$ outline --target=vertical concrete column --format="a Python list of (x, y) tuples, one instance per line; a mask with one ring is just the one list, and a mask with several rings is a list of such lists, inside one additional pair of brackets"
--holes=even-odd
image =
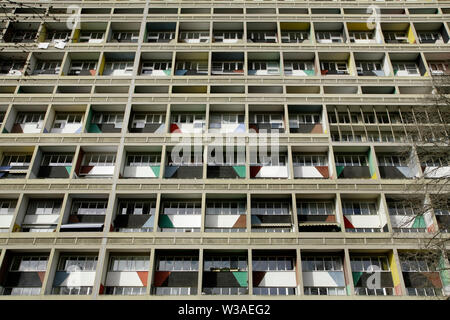
[(60, 252), (58, 251), (54, 248), (52, 248), (50, 252), (49, 258), (47, 264), (47, 271), (45, 274), (43, 281), (42, 289), (40, 295), (47, 295), (51, 294), (53, 282), (57, 268), (59, 260)]
[(293, 232), (297, 233), (299, 232), (298, 223), (297, 209), (296, 200), (296, 195), (297, 194), (293, 193), (291, 195), (292, 214), (292, 220), (294, 225)]
[(157, 267), (156, 263), (157, 263), (155, 255), (156, 255), (155, 248), (151, 248), (150, 252), (149, 263), (149, 269), (147, 281), (146, 295), (148, 295), (152, 294), (151, 289), (152, 291), (152, 286), (155, 273), (156, 269), (157, 271)]
[(199, 250), (199, 255), (198, 272), (197, 291), (197, 295), (200, 296), (202, 295), (203, 277), (204, 256), (204, 250), (205, 249), (201, 248)]
[(249, 296), (253, 296), (253, 276), (252, 271), (253, 273), (252, 256), (252, 249), (249, 248), (247, 252), (248, 256), (248, 292)]
[(296, 251), (296, 261), (295, 259), (296, 264), (296, 268), (297, 286), (297, 295), (304, 295), (303, 273), (302, 266), (302, 250), (299, 248), (297, 248)]
[(346, 248), (344, 250), (344, 258), (343, 269), (345, 276), (347, 280), (347, 295), (351, 296), (355, 295), (355, 291), (354, 286), (352, 272), (350, 258), (349, 250)]

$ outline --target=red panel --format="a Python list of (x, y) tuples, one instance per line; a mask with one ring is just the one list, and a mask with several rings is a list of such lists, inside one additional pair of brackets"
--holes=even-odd
[(328, 166), (315, 166), (315, 167), (324, 178), (329, 178), (329, 171)]
[(170, 132), (173, 133), (182, 133), (180, 128), (179, 128), (177, 124), (171, 123), (170, 128)]
[(147, 284), (148, 276), (148, 272), (146, 271), (137, 271), (137, 273), (144, 287), (145, 286), (146, 288)]
[(345, 228), (353, 229), (355, 228), (348, 219), (344, 216), (344, 224)]
[(250, 169), (250, 177), (252, 178), (256, 177), (256, 176), (261, 169), (263, 167), (259, 166), (251, 166)]
[(169, 271), (157, 271), (154, 276), (154, 280), (153, 282), (155, 287), (160, 287), (166, 280), (169, 276), (171, 272)]

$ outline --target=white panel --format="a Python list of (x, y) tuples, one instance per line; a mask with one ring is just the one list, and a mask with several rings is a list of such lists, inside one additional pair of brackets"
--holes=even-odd
[(450, 167), (426, 167), (424, 173), (424, 175), (428, 178), (436, 178), (449, 177), (450, 173)]
[(75, 286), (73, 287), (82, 286), (93, 286), (96, 272), (94, 271), (80, 271), (78, 272), (71, 272), (68, 276), (60, 285), (61, 286)]
[(236, 221), (239, 219), (240, 215), (206, 215), (205, 220), (205, 227), (209, 227), (232, 228)]
[(324, 178), (322, 175), (315, 167), (311, 166), (307, 167), (303, 166), (294, 166), (294, 177), (299, 178)]
[(64, 128), (53, 128), (51, 129), (51, 133), (75, 133), (79, 130), (81, 130), (81, 127), (82, 125), (78, 123), (74, 123), (76, 124), (65, 124)]
[(378, 215), (346, 215), (345, 217), (350, 221), (355, 228), (380, 228), (380, 219)]
[(133, 272), (108, 272), (107, 277), (105, 282), (105, 286), (132, 286), (139, 287), (143, 286), (142, 282), (139, 277), (137, 272), (135, 271), (131, 271)]
[(341, 287), (345, 286), (345, 282), (344, 273), (341, 271), (316, 271), (312, 272), (303, 272), (303, 280), (304, 286), (317, 287)]
[(288, 167), (286, 166), (264, 166), (266, 167), (262, 167), (256, 176), (258, 177), (267, 178), (288, 178)]
[(201, 226), (201, 215), (169, 215), (170, 220), (171, 220), (174, 227), (187, 228), (200, 228)]
[(265, 274), (264, 279), (260, 282), (259, 286), (264, 287), (295, 287), (297, 286), (296, 275), (295, 271), (274, 271), (270, 272), (270, 271)]
[(124, 170), (124, 176), (127, 177), (145, 177), (152, 178), (156, 177), (151, 167), (143, 167), (145, 166), (140, 167), (136, 167), (126, 166)]
[(13, 215), (0, 215), (0, 228), (9, 228), (11, 224), (13, 217)]
[(86, 175), (86, 176), (101, 175), (113, 175), (114, 173), (114, 166), (94, 166)]
[(201, 127), (194, 127), (194, 124), (192, 123), (176, 123), (176, 124), (183, 134), (184, 133), (201, 133), (203, 132), (203, 128)]
[(392, 227), (397, 228), (410, 228), (414, 222), (415, 217), (413, 216), (409, 216), (395, 215), (390, 217)]
[(219, 128), (209, 128), (209, 130), (207, 130), (211, 133), (232, 133), (238, 128), (239, 124), (235, 124), (221, 124), (221, 127)]
[(59, 214), (55, 214), (57, 215), (26, 215), (24, 219), (23, 224), (58, 224)]
[(41, 127), (42, 123), (37, 124), (35, 123), (31, 123), (27, 124), (21, 124), (22, 129), (23, 133), (40, 133), (41, 131)]

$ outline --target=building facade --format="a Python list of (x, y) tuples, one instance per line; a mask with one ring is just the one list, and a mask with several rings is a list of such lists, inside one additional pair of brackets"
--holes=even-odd
[[(450, 130), (446, 106), (430, 111), (433, 77), (450, 74), (450, 1), (58, 1), (36, 2), (24, 0), (22, 5), (6, 4), (2, 13), (0, 68), (0, 299), (276, 299), (412, 299), (450, 296), (449, 259), (445, 248), (434, 264), (423, 249), (436, 232), (443, 239), (448, 238), (449, 206), (446, 183), (450, 169), (448, 155), (424, 159), (413, 141), (431, 139)], [(434, 181), (445, 186), (438, 192), (414, 192), (422, 181)]]

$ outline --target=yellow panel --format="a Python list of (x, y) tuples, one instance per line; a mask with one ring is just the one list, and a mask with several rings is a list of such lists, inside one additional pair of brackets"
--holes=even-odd
[(352, 57), (350, 53), (349, 56), (347, 63), (348, 65), (349, 74), (351, 75), (354, 75), (353, 70)]
[(79, 41), (79, 39), (81, 31), (80, 29), (75, 29), (73, 39), (73, 43), (78, 43)]
[(309, 30), (310, 28), (310, 23), (304, 22), (281, 22), (280, 25), (282, 31), (286, 31), (305, 30)]
[(394, 254), (395, 253), (391, 252), (389, 254), (388, 260), (389, 258), (389, 263), (392, 276), (395, 289), (395, 290), (399, 290), (400, 282), (400, 277), (398, 272), (397, 265), (395, 262)]
[(349, 31), (370, 31), (373, 29), (369, 29), (367, 25), (367, 23), (347, 23), (348, 32)]
[(38, 41), (40, 42), (44, 42), (46, 38), (47, 32), (46, 26), (44, 25), (43, 25), (40, 33)]
[(415, 39), (413, 31), (411, 25), (410, 26), (408, 30), (408, 39), (410, 44), (412, 44), (416, 43), (416, 39)]
[(101, 60), (101, 61), (99, 69), (99, 73), (97, 74), (102, 75), (104, 70), (105, 64), (105, 58), (103, 54)]

